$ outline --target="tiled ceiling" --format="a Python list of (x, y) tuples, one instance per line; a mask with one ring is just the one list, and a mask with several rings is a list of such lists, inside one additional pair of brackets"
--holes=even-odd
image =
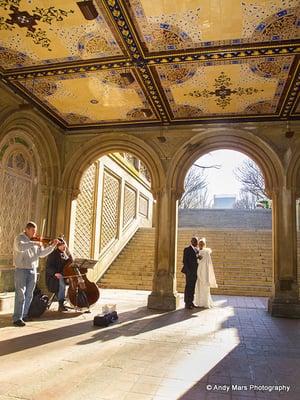
[(65, 0), (0, 0), (0, 76), (3, 82), (41, 110), (50, 118), (67, 130), (110, 126), (148, 124), (177, 124), (185, 122), (255, 121), (285, 119), (298, 119), (300, 115), (299, 99), (300, 9), (299, 0), (99, 0), (80, 2)]

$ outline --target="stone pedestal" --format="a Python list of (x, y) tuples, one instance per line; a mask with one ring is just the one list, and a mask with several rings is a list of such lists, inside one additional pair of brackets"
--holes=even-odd
[(268, 312), (274, 317), (299, 318), (300, 318), (300, 301), (295, 300), (270, 298), (268, 301)]
[(152, 292), (148, 297), (148, 308), (157, 310), (170, 311), (174, 310), (179, 307), (179, 295), (174, 293), (175, 294), (163, 294)]

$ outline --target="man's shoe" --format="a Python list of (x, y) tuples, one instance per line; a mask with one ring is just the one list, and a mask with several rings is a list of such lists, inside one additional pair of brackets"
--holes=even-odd
[(69, 311), (68, 310), (68, 308), (64, 305), (59, 305), (58, 311), (61, 312)]
[(192, 309), (195, 308), (191, 305), (186, 304), (185, 307), (187, 309)]
[(16, 326), (21, 327), (26, 326), (25, 322), (21, 319), (18, 320), (13, 322), (13, 325)]

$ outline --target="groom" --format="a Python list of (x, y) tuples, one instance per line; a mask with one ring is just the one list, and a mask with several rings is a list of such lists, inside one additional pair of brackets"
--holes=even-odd
[(198, 237), (192, 237), (190, 246), (184, 249), (183, 258), (183, 267), (181, 271), (185, 274), (186, 278), (186, 282), (184, 296), (185, 308), (192, 309), (196, 307), (193, 303), (196, 282), (197, 280), (198, 256), (199, 251), (198, 246)]

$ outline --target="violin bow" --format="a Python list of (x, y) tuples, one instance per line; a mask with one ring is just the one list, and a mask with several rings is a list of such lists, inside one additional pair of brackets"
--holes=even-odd
[(45, 227), (46, 221), (46, 219), (44, 218), (42, 223), (41, 236), (41, 240), (43, 238), (44, 234)]

